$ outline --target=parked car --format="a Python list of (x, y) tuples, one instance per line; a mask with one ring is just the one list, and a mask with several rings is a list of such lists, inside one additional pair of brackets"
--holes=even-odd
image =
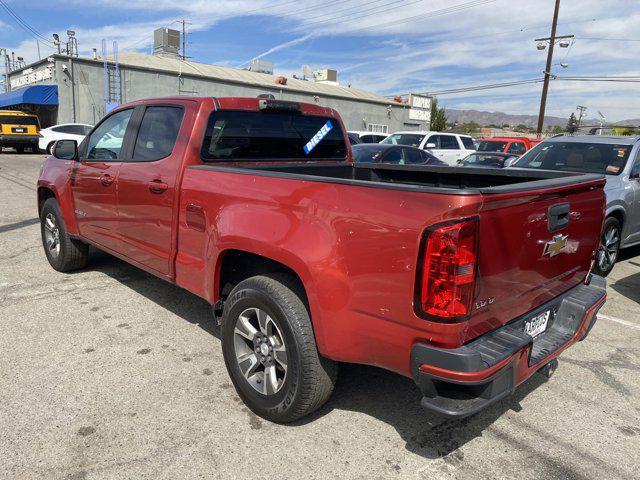
[(606, 276), (610, 273), (618, 257), (619, 250), (640, 243), (640, 137), (604, 136), (581, 135), (579, 136), (557, 136), (546, 140), (521, 157), (514, 166), (519, 168), (553, 170), (604, 174), (606, 178), (605, 192), (607, 197), (606, 216), (600, 246), (596, 260), (595, 271), (600, 275)]
[(55, 141), (63, 139), (74, 140), (80, 143), (91, 130), (93, 126), (85, 124), (73, 123), (61, 124), (46, 128), (40, 131), (41, 136), (39, 140), (39, 149), (50, 154), (54, 145)]
[(473, 142), (473, 138), (467, 135), (449, 133), (418, 131), (404, 131), (393, 133), (386, 138), (380, 143), (387, 144), (396, 144), (412, 146), (427, 150), (448, 165), (455, 166), (460, 159), (475, 151), (475, 146)]
[(355, 133), (348, 132), (347, 135), (348, 140), (351, 146), (356, 145), (363, 143), (362, 142), (357, 134), (353, 134)]
[(499, 136), (501, 137), (490, 137), (479, 139), (477, 150), (481, 152), (501, 152), (510, 154), (520, 156), (543, 140), (538, 138), (514, 137)]
[(497, 168), (505, 168), (510, 166), (519, 158), (517, 155), (495, 152), (483, 153), (485, 152), (476, 152), (471, 154), (459, 161), (459, 166), (472, 167)]
[(11, 110), (0, 110), (0, 154), (3, 147), (14, 148), (18, 153), (22, 153), (27, 149), (36, 152), (38, 144), (40, 128), (39, 118), (34, 114)]
[[(515, 177), (505, 170), (457, 169), (435, 166), (354, 164), (339, 113), (320, 105), (252, 98), (176, 97), (136, 101), (112, 110), (80, 145), (71, 140), (59, 140), (44, 164), (37, 184), (38, 206), (44, 252), (52, 268), (64, 273), (87, 265), (89, 243), (157, 276), (185, 288), (209, 302), (218, 322), (226, 367), (240, 398), (256, 413), (275, 422), (291, 422), (321, 407), (333, 391), (339, 361), (375, 365), (413, 378), (423, 393), (421, 404), (428, 410), (455, 417), (472, 414), (512, 393), (516, 387), (542, 368), (550, 372), (560, 351), (587, 335), (606, 296), (604, 279), (590, 274), (593, 251), (597, 248), (604, 209), (604, 180), (601, 175), (523, 170)], [(562, 209), (571, 204), (571, 216)]]
[(379, 143), (387, 137), (387, 134), (378, 133), (366, 131), (348, 131), (348, 135), (356, 135), (360, 139), (361, 143)]
[(353, 158), (356, 163), (379, 163), (403, 165), (447, 165), (430, 153), (426, 151), (413, 147), (388, 144), (360, 144), (352, 147)]

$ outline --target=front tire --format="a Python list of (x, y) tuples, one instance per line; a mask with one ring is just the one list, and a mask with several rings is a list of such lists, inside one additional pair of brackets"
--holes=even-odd
[(40, 216), (41, 224), (41, 233), (43, 245), (47, 259), (52, 267), (56, 270), (62, 272), (66, 272), (82, 268), (86, 265), (88, 254), (88, 245), (69, 236), (65, 229), (64, 225), (57, 201), (53, 198), (49, 198), (45, 202), (42, 208)]
[(241, 282), (233, 289), (225, 303), (222, 324), (222, 346), (226, 367), (238, 394), (249, 408), (258, 415), (268, 420), (283, 423), (294, 421), (315, 411), (327, 401), (333, 390), (337, 374), (336, 363), (319, 355), (309, 314), (300, 296), (288, 285), (293, 285), (289, 276), (273, 274), (252, 277)]
[(617, 260), (619, 252), (621, 239), (621, 226), (619, 221), (614, 217), (609, 217), (605, 221), (601, 238), (600, 246), (597, 253), (594, 268), (594, 272), (601, 276), (607, 276), (612, 270)]

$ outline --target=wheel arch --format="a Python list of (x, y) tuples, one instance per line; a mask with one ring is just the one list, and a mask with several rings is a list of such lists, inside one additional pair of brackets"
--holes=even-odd
[(38, 216), (40, 217), (44, 203), (50, 198), (54, 198), (57, 202), (58, 199), (53, 189), (48, 187), (39, 186), (37, 190), (38, 212)]
[[(626, 229), (627, 226), (626, 221), (626, 211), (622, 205), (614, 205), (613, 208), (607, 210), (605, 217), (605, 223), (607, 218), (614, 218), (618, 221), (620, 225), (621, 247), (622, 248), (628, 235), (627, 236)], [(604, 227), (604, 221), (602, 226)]]
[(218, 301), (215, 305), (220, 306), (224, 300), (235, 286), (242, 281), (253, 276), (269, 274), (283, 274), (290, 278), (289, 287), (301, 298), (310, 316), (318, 348), (321, 352), (325, 349), (318, 318), (319, 312), (314, 308), (310, 300), (313, 296), (313, 292), (310, 288), (309, 282), (305, 282), (302, 278), (309, 279), (305, 272), (300, 273), (297, 269), (279, 259), (242, 249), (230, 248), (220, 252), (215, 269), (213, 286), (214, 290), (213, 298)]

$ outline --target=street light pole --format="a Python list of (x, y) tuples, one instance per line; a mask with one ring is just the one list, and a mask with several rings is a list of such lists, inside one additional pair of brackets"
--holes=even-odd
[(545, 113), (547, 96), (548, 91), (554, 46), (556, 38), (556, 30), (560, 4), (560, 0), (556, 0), (551, 30), (551, 34), (549, 38), (549, 47), (544, 75), (544, 78), (537, 129), (537, 136), (540, 137), (542, 133)]

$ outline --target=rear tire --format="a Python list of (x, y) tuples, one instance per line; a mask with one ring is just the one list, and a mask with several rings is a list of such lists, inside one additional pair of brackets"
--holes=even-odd
[(609, 217), (605, 220), (599, 248), (596, 257), (594, 268), (594, 273), (603, 276), (607, 276), (612, 270), (617, 260), (619, 253), (621, 238), (621, 226), (619, 221), (614, 217)]
[(333, 390), (337, 375), (337, 364), (321, 356), (317, 349), (310, 317), (300, 295), (293, 292), (290, 276), (272, 274), (252, 277), (241, 282), (234, 288), (225, 302), (221, 330), (222, 346), (226, 367), (238, 394), (249, 408), (258, 415), (270, 421), (285, 423), (294, 421), (315, 411), (327, 401)]
[(41, 233), (43, 245), (47, 259), (52, 267), (56, 270), (62, 272), (66, 272), (82, 268), (87, 264), (88, 252), (89, 246), (85, 243), (70, 237), (67, 232), (64, 225), (57, 201), (53, 198), (49, 198), (45, 202), (42, 208), (40, 216), (41, 224)]
[(46, 150), (46, 153), (50, 155), (53, 155), (53, 148), (55, 144), (55, 141), (48, 143)]
[(19, 154), (24, 154), (25, 149), (23, 148), (25, 147), (16, 147), (16, 153)]

